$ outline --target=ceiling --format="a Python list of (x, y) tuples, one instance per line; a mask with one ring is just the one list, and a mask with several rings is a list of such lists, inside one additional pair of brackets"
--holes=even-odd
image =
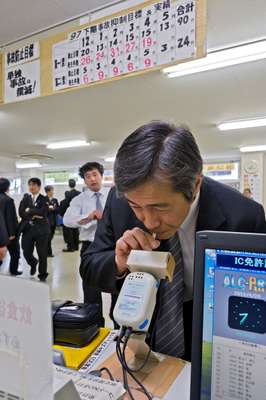
[[(15, 158), (22, 153), (45, 153), (53, 156), (55, 160), (47, 161), (46, 169), (77, 166), (88, 160), (98, 160), (102, 161), (104, 157), (114, 155), (121, 141), (139, 125), (153, 119), (164, 119), (188, 125), (197, 138), (202, 154), (209, 159), (232, 159), (240, 157), (239, 146), (250, 144), (266, 144), (266, 128), (258, 128), (221, 133), (215, 126), (222, 121), (266, 116), (266, 60), (259, 61), (174, 79), (168, 79), (159, 72), (151, 73), (70, 92), (19, 103), (9, 104), (0, 108), (0, 136), (1, 140), (0, 155)], [(231, 46), (240, 43), (266, 38), (266, 2), (262, 0), (222, 0), (209, 0), (207, 44), (209, 50)], [(110, 1), (56, 0), (26, 0), (22, 2), (13, 0), (1, 0), (0, 29), (1, 42), (5, 43), (37, 30), (77, 15)], [(45, 146), (49, 142), (73, 138), (86, 138), (93, 141), (90, 147), (65, 150), (48, 151)]]

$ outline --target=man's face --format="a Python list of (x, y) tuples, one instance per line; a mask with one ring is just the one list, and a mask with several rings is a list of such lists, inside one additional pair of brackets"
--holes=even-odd
[(102, 185), (102, 176), (98, 170), (96, 169), (92, 169), (94, 170), (87, 171), (84, 175), (84, 179), (85, 183), (90, 190), (96, 192), (97, 192), (101, 189)]
[(52, 189), (47, 192), (47, 196), (50, 198), (52, 198), (54, 194), (54, 189)]
[(36, 183), (30, 182), (28, 185), (29, 192), (33, 195), (34, 195), (38, 194), (40, 190), (40, 185), (39, 187)]
[[(182, 224), (189, 212), (192, 203), (186, 199), (182, 193), (174, 192), (171, 183), (151, 180), (135, 189), (127, 192), (125, 194), (129, 204), (136, 216), (145, 226), (151, 233), (156, 233), (156, 238), (160, 240), (168, 239), (174, 235)], [(201, 176), (199, 176), (196, 181), (196, 187), (193, 196), (193, 200), (199, 190), (201, 182)]]

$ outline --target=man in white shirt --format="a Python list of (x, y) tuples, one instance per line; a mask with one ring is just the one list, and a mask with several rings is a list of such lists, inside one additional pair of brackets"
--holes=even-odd
[[(79, 171), (80, 176), (83, 178), (87, 188), (81, 194), (77, 196), (71, 201), (70, 205), (65, 214), (63, 220), (64, 225), (71, 228), (80, 228), (80, 241), (82, 242), (81, 253), (81, 257), (85, 251), (86, 251), (94, 239), (98, 221), (102, 218), (103, 211), (106, 201), (109, 189), (102, 186), (102, 182), (104, 170), (103, 166), (97, 162), (88, 162), (81, 167)], [(86, 287), (83, 286), (84, 296), (84, 303), (98, 303), (102, 307), (101, 291)]]

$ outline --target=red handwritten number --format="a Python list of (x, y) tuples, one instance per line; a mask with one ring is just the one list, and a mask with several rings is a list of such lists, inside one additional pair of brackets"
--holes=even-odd
[(89, 79), (88, 75), (84, 75), (83, 78), (83, 80), (85, 84), (89, 83)]
[(111, 57), (115, 57), (117, 53), (118, 56), (119, 52), (119, 49), (117, 48), (111, 48)]
[(146, 67), (152, 66), (151, 65), (151, 59), (147, 58), (146, 58), (144, 62)]
[(149, 38), (143, 39), (143, 47), (151, 47), (153, 43), (153, 41), (151, 37), (147, 37)]
[(98, 76), (100, 80), (103, 80), (104, 78), (104, 72), (103, 71), (99, 71)]
[(114, 75), (118, 75), (119, 74), (119, 70), (117, 66), (113, 67), (113, 73)]
[(129, 65), (126, 67), (128, 67), (128, 71), (133, 71), (134, 70), (134, 66), (132, 62), (127, 64)]
[(91, 60), (90, 56), (83, 56), (85, 57), (81, 57), (81, 64), (82, 66), (90, 64)]
[(102, 58), (104, 58), (104, 52), (97, 52), (96, 55), (96, 60), (98, 61)]
[(135, 46), (135, 42), (128, 42), (130, 43), (126, 43), (126, 53), (128, 53), (134, 50)]

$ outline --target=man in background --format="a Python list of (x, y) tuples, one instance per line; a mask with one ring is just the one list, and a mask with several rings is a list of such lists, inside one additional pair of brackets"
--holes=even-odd
[[(103, 166), (97, 162), (88, 162), (81, 167), (79, 171), (80, 176), (83, 178), (86, 185), (86, 190), (72, 200), (70, 206), (65, 213), (63, 221), (65, 225), (71, 228), (80, 228), (80, 241), (82, 242), (81, 255), (87, 250), (93, 241), (98, 222), (102, 217), (103, 211), (109, 190), (108, 188), (103, 187), (102, 182), (104, 170)], [(92, 288), (83, 286), (84, 296), (84, 303), (98, 303), (102, 309), (102, 303), (101, 292)], [(104, 325), (104, 321), (102, 318), (102, 322)]]
[[(79, 229), (77, 228), (69, 227), (64, 224), (63, 225), (63, 234), (64, 240), (67, 245), (67, 249), (63, 249), (63, 252), (73, 252), (78, 250), (79, 248)], [(59, 214), (63, 217), (71, 202), (73, 198), (74, 198), (80, 194), (80, 191), (79, 191), (75, 189), (76, 183), (77, 182), (73, 179), (69, 179), (68, 183), (70, 190), (65, 192), (65, 199), (63, 199), (60, 203), (59, 210)]]
[(3, 215), (1, 208), (0, 211), (0, 267), (5, 256), (7, 251), (7, 247), (6, 247), (8, 243), (8, 236), (7, 232)]
[(248, 198), (251, 199), (253, 199), (253, 196), (251, 191), (250, 188), (245, 188), (243, 191), (243, 195)]
[(10, 255), (10, 259), (9, 270), (11, 275), (17, 276), (22, 274), (22, 271), (18, 271), (19, 262), (20, 254), (20, 249), (18, 233), (18, 222), (16, 210), (15, 206), (14, 201), (8, 194), (10, 186), (10, 181), (5, 178), (0, 178), (0, 207), (4, 220), (9, 242), (7, 246)]
[(45, 198), (47, 202), (48, 206), (48, 219), (50, 227), (50, 236), (48, 242), (48, 257), (54, 257), (52, 250), (52, 239), (53, 239), (56, 227), (56, 220), (59, 206), (58, 201), (57, 199), (53, 197), (54, 195), (54, 187), (50, 185), (46, 185), (44, 189), (46, 193), (46, 197)]
[[(45, 281), (48, 275), (47, 270), (47, 258), (48, 242), (50, 234), (50, 231), (48, 219), (48, 207), (46, 198), (40, 193), (41, 185), (41, 180), (38, 178), (30, 178), (28, 182), (29, 193), (26, 193), (20, 203), (19, 210), (19, 214), (21, 218), (20, 229), (22, 233), (22, 247), (24, 256), (27, 262), (31, 266), (30, 272), (31, 276), (35, 275), (38, 262), (38, 277), (41, 281)], [(34, 250), (34, 246), (36, 248), (39, 260), (35, 258), (33, 254)]]

